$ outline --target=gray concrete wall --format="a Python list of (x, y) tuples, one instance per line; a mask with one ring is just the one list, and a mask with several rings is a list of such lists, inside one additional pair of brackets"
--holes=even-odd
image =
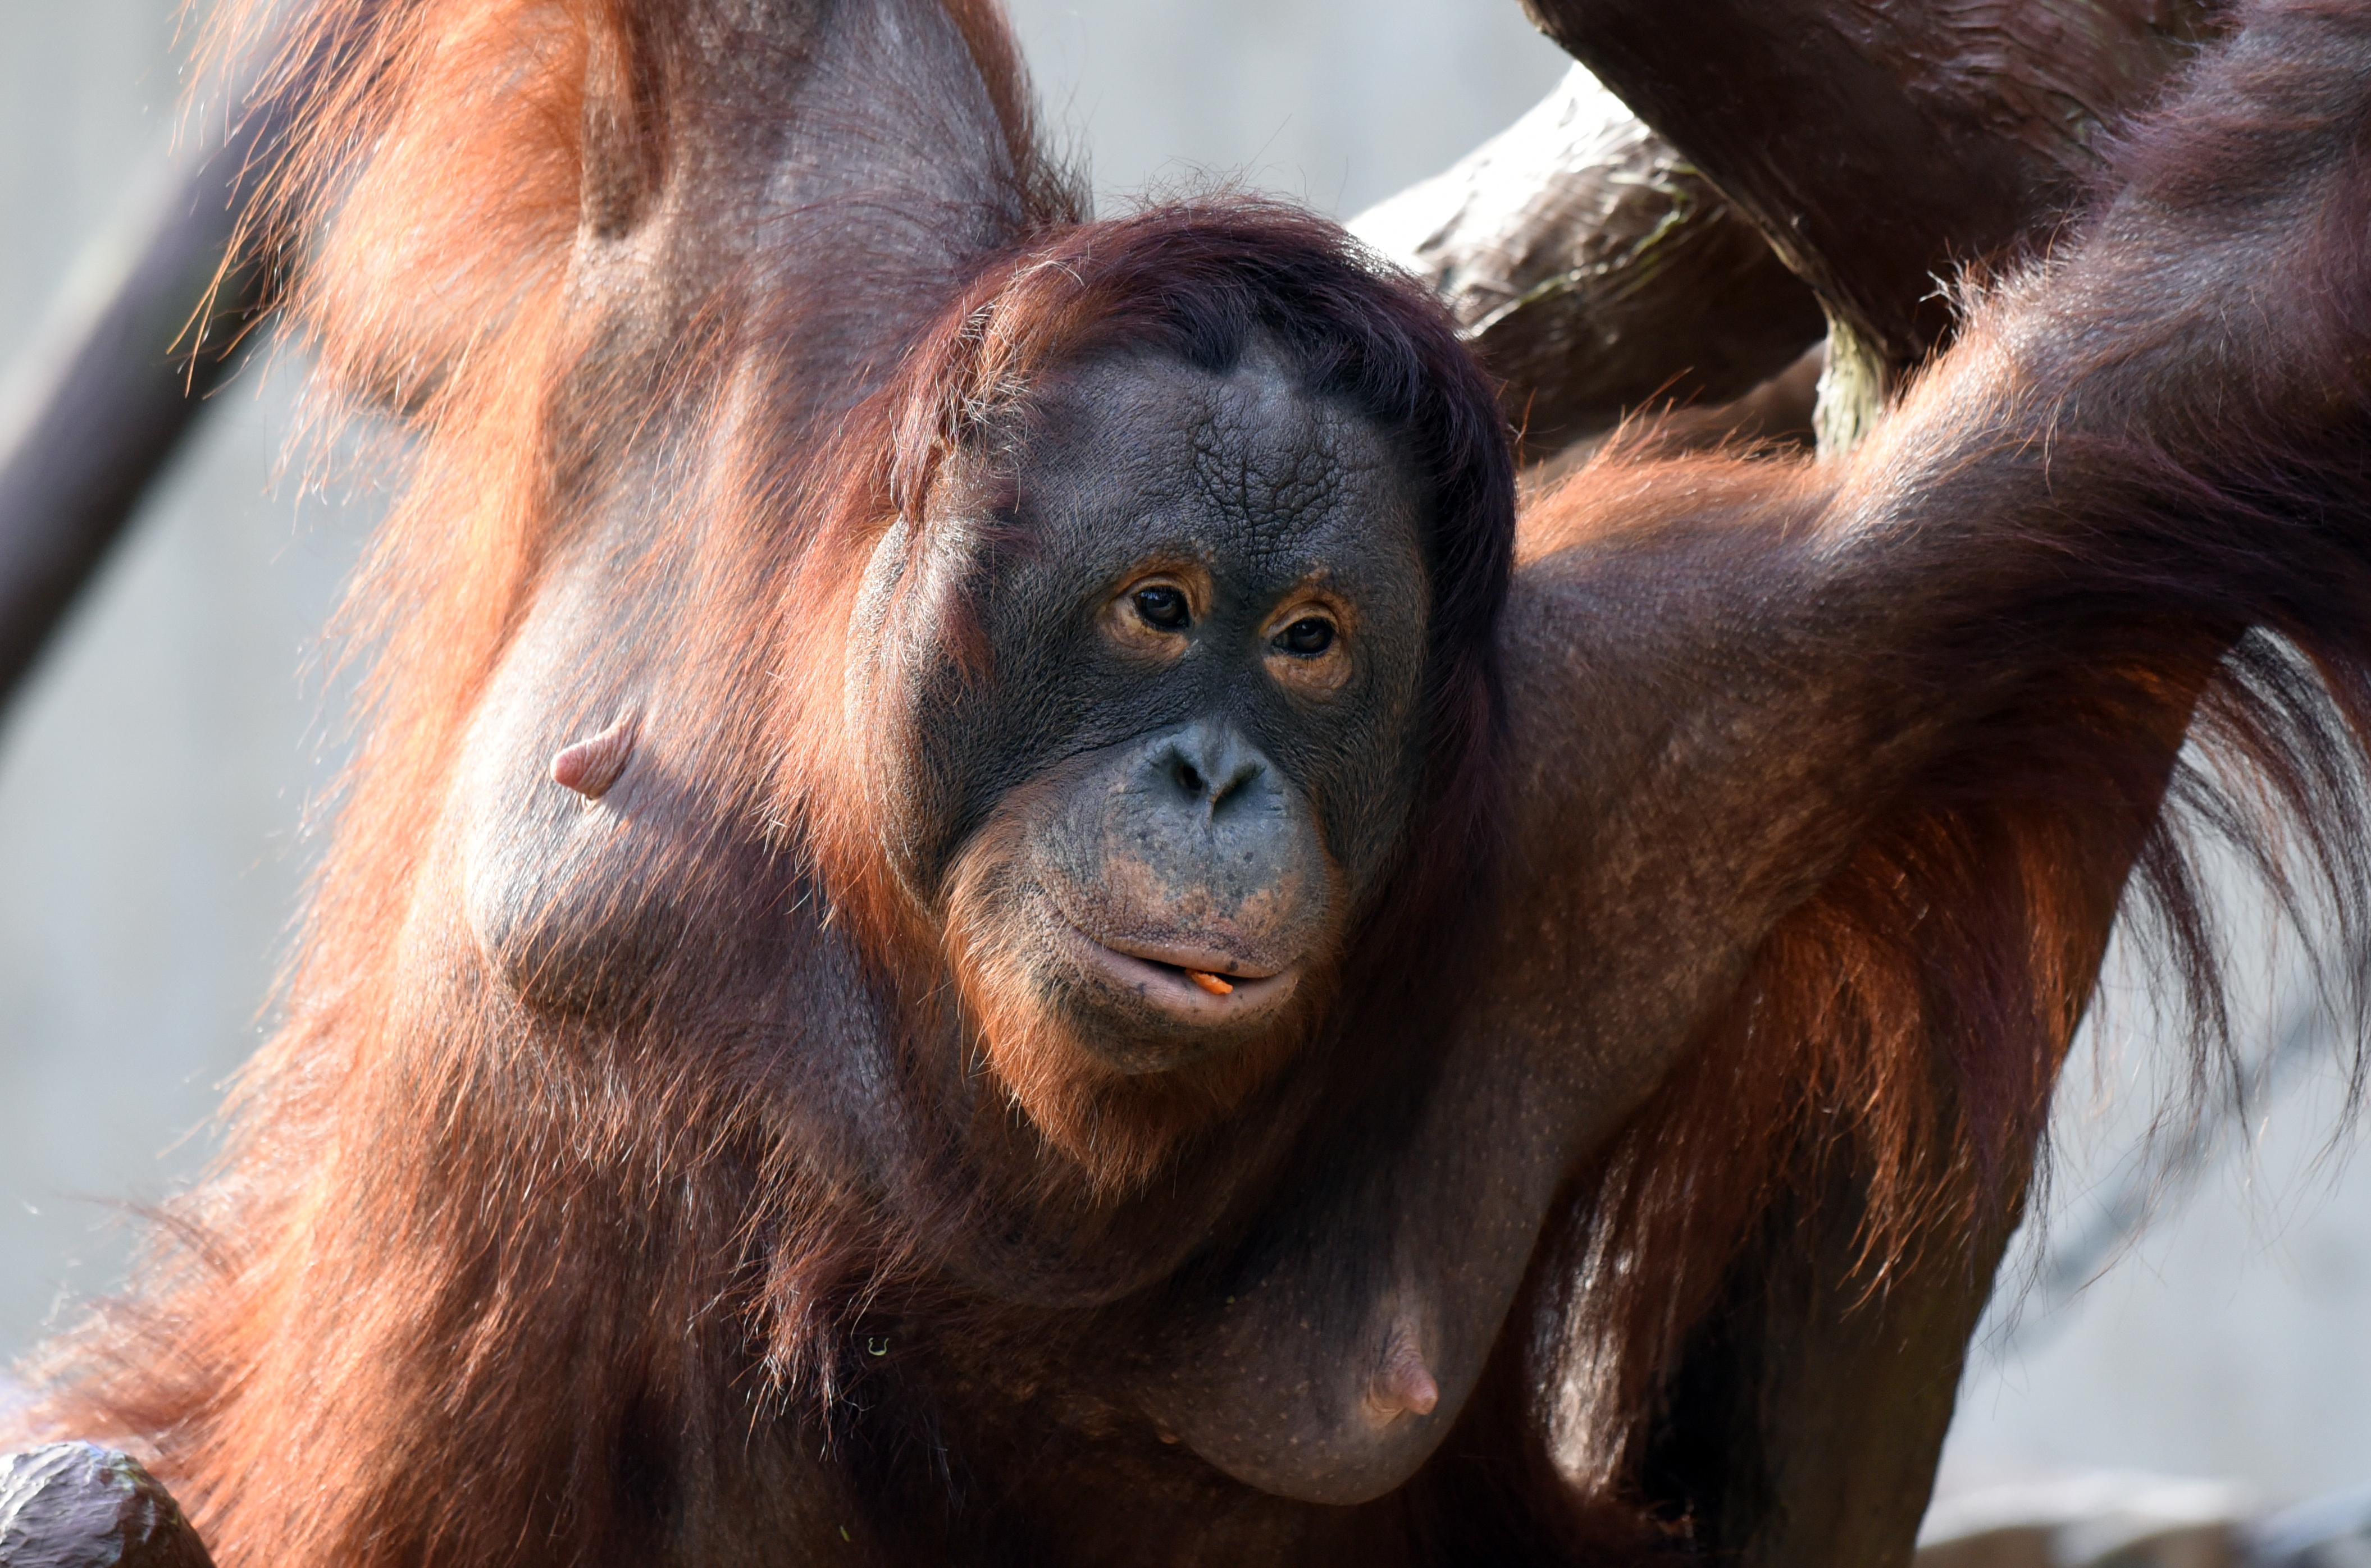
[[(156, 1196), (196, 1166), (221, 1083), (250, 1048), (305, 863), (304, 803), (325, 778), (318, 682), (302, 679), (371, 505), (299, 504), (294, 485), (271, 483), (290, 422), (284, 388), (252, 374), (234, 388), (27, 693), (0, 723), (0, 1362), (32, 1343), (63, 1289), (101, 1287), (120, 1265), (122, 1243), (97, 1200)], [(2250, 1479), (2275, 1494), (2342, 1484), (2371, 1474), (2371, 1186), (2354, 1165), (2314, 1162), (2334, 1124), (2331, 1095), (2308, 1073), (2286, 1080), (2250, 1148), (2226, 1145), (2207, 1179), (2099, 1285), (2058, 1310), (2000, 1318), (1978, 1351), (1949, 1456), (1953, 1475), (1972, 1481), (2039, 1467), (2126, 1465)], [(1546, 90), (1562, 65), (1507, 0), (1020, 0), (1013, 7), (1058, 133), (1088, 148), (1105, 197), (1232, 174), (1345, 214), (1452, 160)], [(176, 100), (174, 0), (0, 1), (0, 365), (22, 350), (86, 246), (162, 151)], [(2055, 1239), (2074, 1235), (2126, 1155), (2147, 1098), (2114, 1063), (2065, 1118), (2075, 1150), (2053, 1193)]]
[[(2146, 975), (2111, 967), (2107, 1027), (2086, 1034), (2063, 1086), (2044, 1217), (2021, 1238), (1970, 1361), (1943, 1472), (1947, 1489), (1965, 1490), (2073, 1470), (2116, 1469), (2240, 1481), (2267, 1505), (2371, 1482), (2371, 1170), (2327, 1020), (2304, 1019), (2303, 1045), (2266, 1078), (2247, 1118), (2213, 1121), (2205, 1158), (2165, 1180), (2161, 1151), (2182, 1136), (2179, 1093), (2136, 994)], [(2254, 1053), (2297, 1026), (2304, 985), (2293, 954), (2268, 945), (2260, 961), (2241, 965), (2242, 1043)], [(2126, 1245), (2100, 1245), (2118, 1230), (2108, 1211), (2140, 1193), (2150, 1219)], [(2052, 1274), (2071, 1262), (2092, 1282), (2068, 1295)]]

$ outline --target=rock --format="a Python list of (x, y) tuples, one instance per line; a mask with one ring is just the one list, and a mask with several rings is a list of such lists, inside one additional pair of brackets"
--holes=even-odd
[(128, 1455), (85, 1442), (64, 1442), (0, 1457), (0, 1568), (213, 1568), (212, 1558), (166, 1488)]

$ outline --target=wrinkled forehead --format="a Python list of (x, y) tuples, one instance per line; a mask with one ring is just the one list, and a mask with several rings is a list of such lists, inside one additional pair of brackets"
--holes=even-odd
[(1058, 528), (1066, 518), (1094, 518), (1106, 528), (1130, 516), (1147, 530), (1187, 528), (1234, 553), (1260, 557), (1366, 542), (1396, 554), (1414, 546), (1420, 490), (1393, 433), (1339, 399), (1309, 391), (1273, 349), (1256, 344), (1228, 372), (1214, 372), (1163, 355), (1134, 352), (1102, 355), (1054, 373), (1036, 391), (1022, 468), (1022, 510)]

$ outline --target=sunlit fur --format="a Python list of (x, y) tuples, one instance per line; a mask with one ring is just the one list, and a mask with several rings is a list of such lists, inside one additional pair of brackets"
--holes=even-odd
[[(1424, 540), (1436, 594), (1424, 714), (1432, 762), (1410, 855), (1362, 920), (1352, 959), (1357, 1018), (1415, 1020), (1431, 1011), (1404, 1004), (1415, 950), (1448, 951), (1436, 928), (1481, 882), (1497, 762), (1486, 631), (1503, 597), (1509, 542), (1506, 456), (1487, 385), (1405, 295), (1360, 284), (1361, 268), (1338, 234), (1315, 220), (1256, 204), (1220, 204), (1058, 229), (992, 266), (950, 306), (875, 404), (859, 412), (831, 473), (831, 523), (796, 570), (788, 617), (802, 628), (847, 627), (858, 582), (893, 519), (920, 516), (943, 464), (1010, 417), (1045, 372), (1099, 349), (1145, 346), (1198, 360), (1253, 327), (1277, 336), (1356, 404), (1409, 435), (1416, 465), (1436, 490)], [(869, 780), (884, 767), (877, 750), (904, 732), (896, 688), (873, 690), (852, 710), (845, 674), (849, 656), (833, 633), (812, 637), (780, 713), (779, 818), (792, 824), (876, 956), (930, 976), (952, 958), (988, 1063), (1053, 1144), (1080, 1161), (1098, 1187), (1141, 1183), (1182, 1136), (1234, 1104), (1314, 1030), (1345, 978), (1324, 952), (1279, 1030), (1245, 1052), (1158, 1081), (1118, 1079), (1068, 1039), (986, 920), (1006, 815), (989, 824), (955, 870), (940, 908), (921, 908), (884, 856)], [(960, 601), (926, 606), (943, 640), (987, 680), (982, 640)], [(918, 557), (928, 537), (916, 528), (908, 547)], [(890, 609), (891, 637), (907, 605)]]
[[(2371, 326), (2361, 266), (2371, 234), (2371, 192), (2359, 167), (2284, 169), (2317, 186), (2317, 221), (2275, 231), (2325, 282), (2264, 306), (2269, 318), (2211, 345), (2173, 338), (2179, 313), (2149, 260), (2096, 248), (2088, 274), (2040, 266), (1969, 303), (1963, 337), (1847, 466), (1717, 456), (1639, 461), (1617, 445), (1526, 513), (1520, 549), (1530, 559), (1579, 541), (1601, 549), (1748, 516), (1780, 538), (1845, 537), (1859, 490), (1894, 483), (1927, 458), (1919, 431), (1944, 422), (1979, 436), (1930, 487), (1934, 519), (1981, 518), (1983, 554), (1914, 593), (1932, 633), (1919, 662), (1888, 681), (1997, 695), (1879, 803), (1846, 857), (1764, 940), (1744, 990), (1576, 1194), (1565, 1245), (1533, 1276), (1560, 1337), (1541, 1353), (1558, 1468), (1582, 1495), (1622, 1495), (1675, 1424), (1680, 1369), (1718, 1313), (1751, 1315), (1805, 1254), (1813, 1222), (1837, 1208), (1868, 1295), (1913, 1266), (1949, 1271), (1962, 1247), (1996, 1246), (2018, 1213), (2061, 1062), (2087, 1008), (2114, 917), (2169, 962), (2199, 1089), (2234, 1082), (2219, 928), (2198, 852), (2235, 855), (2323, 947), (2319, 977), (2351, 1031), (2362, 1032), (2371, 921), (2371, 801), (2361, 761), (2371, 734), (2371, 576), (2364, 567), (2365, 365), (2347, 353)], [(2273, 124), (2192, 106), (2128, 133), (2108, 185), (2129, 203), (2213, 215), (2240, 234), (2282, 193), (2265, 185), (2263, 143), (2327, 109), (2302, 105)], [(2215, 385), (2216, 399), (2169, 430), (2059, 402), (2106, 367), (2155, 362)], [(2306, 75), (2271, 32), (2204, 84), (2209, 103), (2276, 102)], [(2111, 293), (2134, 324), (2117, 338), (2050, 333), (2055, 319)], [(2321, 350), (2320, 363), (2260, 368), (2248, 359), (2250, 334)], [(2066, 243), (2115, 235), (2113, 208)]]
[(1304, 954), (1301, 978), (1282, 1014), (1256, 1036), (1168, 1071), (1145, 1075), (1119, 1073), (1077, 1033), (1078, 1024), (1046, 990), (1038, 959), (1010, 913), (1010, 881), (1030, 791), (1015, 790), (966, 846), (949, 880), (944, 919), (948, 953), (986, 1063), (1033, 1124), (1103, 1191), (1140, 1186), (1162, 1169), (1180, 1140), (1235, 1110), (1296, 1051), (1310, 1045), (1335, 997), (1338, 954), (1329, 950)]
[[(849, 614), (866, 559), (973, 429), (1069, 353), (1178, 329), (1129, 312), (1162, 279), (1220, 310), (1292, 269), (1298, 306), (1360, 345), (1447, 341), (1414, 294), (1333, 288), (1359, 268), (1316, 220), (1224, 202), (1093, 225), (1033, 141), (1010, 40), (982, 0), (946, 5), (1002, 131), (1001, 172), (966, 209), (916, 219), (1009, 235), (985, 263), (843, 253), (831, 213), (785, 219), (767, 242), (854, 282), (824, 298), (731, 266), (700, 280), (656, 374), (628, 373), (629, 301), (578, 267), (580, 236), (626, 227), (671, 155), (661, 133), (691, 55), (661, 0), (329, 0), (289, 37), (276, 84), (309, 94), (264, 229), (310, 243), (289, 311), (318, 345), (329, 386), (397, 409), (414, 449), (408, 488), (356, 583), (349, 630), (374, 659), (360, 745), (271, 1040), (239, 1080), (220, 1170), (170, 1215), (144, 1283), (52, 1353), (40, 1428), (140, 1444), (190, 1506), (225, 1567), (663, 1560), (673, 1539), (830, 1539), (841, 1520), (755, 1432), (788, 1421), (815, 1452), (861, 1366), (848, 1332), (873, 1302), (929, 1299), (931, 1267), (978, 1207), (891, 1214), (801, 1160), (776, 1063), (732, 1034), (674, 1035), (665, 1006), (711, 986), (711, 953), (686, 944), (644, 981), (645, 1005), (598, 1021), (538, 1022), (482, 975), (463, 994), (419, 984), (481, 963), (457, 926), (425, 916), (458, 873), (435, 859), (437, 814), (478, 698), (587, 492), (644, 474), (670, 579), (700, 606), (665, 723), (694, 740), (712, 807), (802, 859), (920, 1042), (954, 1005), (1037, 1126), (1011, 1185), (1037, 1192), (1047, 1142), (1109, 1189), (1134, 1190), (1165, 1159), (1256, 1188), (1302, 1130), (1438, 1038), (1467, 930), (1488, 910), (1501, 771), (1490, 634), (1508, 577), (1503, 444), (1480, 373), (1460, 355), (1385, 367), (1468, 527), (1431, 543), (1440, 597), (1428, 719), (1437, 759), (1411, 855), (1347, 949), (1335, 1018), (1367, 1024), (1359, 1060), (1322, 1057), (1290, 1093), (1246, 1088), (1264, 1058), (1146, 1105), (1096, 1078), (1031, 1006), (985, 919), (996, 839), (976, 845), (939, 916), (900, 886), (871, 828), (864, 745), (891, 727), (846, 705)], [(2048, 274), (2010, 284), (1909, 406), (2000, 438), (1935, 519), (1999, 533), (1932, 593), (1928, 680), (2001, 687), (1990, 713), (1869, 807), (1869, 829), (1814, 865), (1735, 1002), (1572, 1194), (1509, 1336), (1463, 1432), (1523, 1434), (1473, 1511), (1436, 1475), (1380, 1507), (1449, 1560), (1492, 1549), (1464, 1520), (1509, 1519), (1508, 1539), (1662, 1551), (1682, 1523), (1647, 1478), (1706, 1333), (1786, 1256), (1772, 1218), (1853, 1228), (1871, 1291), (1921, 1257), (1954, 1258), (2013, 1201), (2130, 867), (2184, 963), (2209, 1063), (2220, 1041), (2213, 932), (2169, 798), (2363, 935), (2370, 821), (2354, 770), (2371, 711), (2362, 496), (2366, 201), (2357, 175), (2293, 243), (2331, 285), (2266, 302), (2287, 344), (2326, 344), (2320, 411), (2264, 403), (2238, 328), (2221, 400), (2185, 428), (2047, 440), (2053, 387), (2148, 340), (2053, 342)], [(1802, 535), (1920, 456), (1888, 443), (1902, 416), (1849, 465), (1605, 454), (1527, 518), (1524, 548), (1660, 549), (1672, 533), (1735, 525), (1734, 559)], [(2273, 182), (2258, 125), (2190, 117), (2137, 137), (2115, 166), (2157, 200), (2213, 206)], [(891, 357), (827, 387), (768, 380), (765, 345), (850, 334), (918, 297)], [(2185, 726), (2255, 780), (2314, 858), (2300, 873), (2245, 797), (2176, 762)], [(1152, 1228), (1137, 1209), (1079, 1204), (1079, 1251)], [(2307, 63), (2254, 58), (2224, 68), (2260, 102)], [(880, 106), (927, 143), (940, 106), (920, 94)], [(1026, 1327), (982, 1312), (978, 1344), (1026, 1346)], [(2169, 288), (2137, 258), (2122, 282), (2136, 298)], [(617, 717), (592, 689), (585, 733)]]
[[(630, 355), (636, 299), (604, 284), (598, 239), (649, 194), (634, 185), (692, 54), (669, 5), (613, 0), (331, 0), (302, 11), (265, 86), (305, 101), (257, 237), (302, 251), (284, 309), (318, 350), (324, 388), (396, 412), (411, 439), (406, 488), (353, 586), (345, 631), (372, 671), (338, 827), (287, 974), (281, 1025), (240, 1078), (219, 1174), (174, 1210), (141, 1287), (52, 1351), (42, 1426), (130, 1440), (155, 1458), (224, 1563), (493, 1563), (542, 1541), (554, 1558), (636, 1552), (645, 1501), (610, 1484), (658, 1446), (685, 1479), (677, 1520), (731, 1518), (734, 1539), (832, 1532), (747, 1444), (753, 1422), (814, 1420), (826, 1446), (851, 1377), (850, 1327), (874, 1301), (913, 1299), (951, 1235), (981, 1228), (963, 1202), (888, 1212), (815, 1174), (782, 1130), (797, 1119), (746, 1040), (674, 1030), (667, 1000), (707, 993), (700, 944), (673, 950), (615, 1015), (555, 1023), (507, 998), (442, 910), (457, 870), (437, 859), (438, 817), (479, 698), (589, 497), (649, 474), (652, 579), (697, 604), (665, 700), (639, 728), (690, 737), (716, 813), (759, 824), (812, 874), (921, 1048), (954, 1002), (1009, 1091), (986, 1129), (942, 1124), (951, 1142), (1043, 1118), (975, 1205), (1049, 1191), (1077, 1212), (1081, 1240), (1148, 1220), (1091, 1194), (1135, 1190), (1306, 1042), (1329, 994), (1370, 1026), (1197, 1157), (1232, 1173), (1201, 1183), (1214, 1210), (1275, 1173), (1295, 1136), (1420, 1044), (1438, 1010), (1412, 960), (1454, 951), (1451, 926), (1479, 894), (1498, 764), (1490, 648), (1512, 533), (1508, 445), (1490, 387), (1436, 305), (1381, 277), (1338, 229), (1301, 213), (1232, 198), (1084, 225), (1072, 187), (1035, 150), (1012, 44), (988, 5), (945, 6), (1005, 127), (1004, 173), (937, 220), (1011, 236), (986, 265), (934, 273), (930, 254), (836, 253), (837, 213), (800, 212), (764, 236), (835, 282), (827, 297), (727, 264), (701, 282), (653, 375)], [(884, 727), (846, 707), (847, 628), (865, 563), (892, 519), (916, 513), (940, 464), (1044, 371), (1104, 345), (1194, 352), (1247, 325), (1303, 335), (1306, 360), (1410, 438), (1432, 496), (1433, 644), (1425, 716), (1433, 762), (1409, 856), (1349, 936), (1357, 958), (1260, 1050), (1163, 1086), (1115, 1085), (1084, 1066), (977, 939), (958, 883), (947, 928), (893, 876), (866, 804), (867, 742)], [(769, 379), (768, 344), (880, 329), (841, 315), (913, 305), (906, 354), (827, 386)], [(949, 110), (924, 94), (870, 106), (925, 145)], [(596, 669), (576, 702), (587, 734), (618, 718)], [(261, 6), (218, 24), (226, 47), (265, 36)], [(624, 140), (596, 190), (581, 175), (605, 138)], [(677, 869), (695, 905), (706, 870)]]

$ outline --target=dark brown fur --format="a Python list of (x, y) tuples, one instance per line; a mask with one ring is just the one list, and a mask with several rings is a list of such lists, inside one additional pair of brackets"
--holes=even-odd
[[(591, 0), (335, 0), (285, 46), (292, 76), (321, 71), (272, 219), (312, 246), (292, 311), (320, 340), (329, 384), (400, 409), (418, 440), (411, 486), (353, 601), (375, 664), (369, 722), (274, 1038), (241, 1080), (223, 1169), (181, 1206), (143, 1286), (52, 1353), (44, 1425), (145, 1445), (229, 1568), (250, 1564), (867, 1562), (1497, 1562), (1770, 1547), (1818, 1507), (1755, 1498), (1802, 1472), (1785, 1442), (1774, 1226), (1839, 1236), (1807, 1290), (1821, 1324), (1937, 1301), (1934, 1375), (1957, 1370), (1952, 1310), (1981, 1297), (2131, 870), (2181, 958), (2206, 1055), (2221, 1040), (2214, 933), (2177, 831), (2203, 820), (2360, 935), (2371, 856), (2355, 769), (2371, 711), (2371, 546), (2364, 508), (2371, 213), (2360, 123), (2371, 16), (2338, 4), (2267, 5), (2166, 121), (2135, 133), (2096, 217), (2056, 262), (1973, 305), (1967, 335), (1850, 463), (1606, 453), (1510, 525), (1513, 487), (1487, 387), (1428, 303), (1371, 272), (1317, 220), (1232, 201), (1095, 224), (1035, 147), (1012, 45), (986, 5), (901, 3), (897, 48), (868, 30), (875, 9)], [(893, 711), (849, 702), (850, 608), (867, 559), (959, 452), (1068, 357), (1117, 343), (1183, 352), (1258, 312), (1417, 449), (1432, 504), (1431, 767), (1405, 856), (1310, 1006), (1261, 1051), (1151, 1087), (1099, 1080), (1033, 1018), (977, 923), (916, 900), (867, 794), (864, 749)], [(503, 780), (509, 733), (534, 767), (627, 712), (638, 716), (625, 781), (572, 816)], [(1449, 1391), (1436, 1425), (1341, 1415), (1330, 1391), (1418, 1353)], [(1791, 1560), (1881, 1561), (1907, 1544), (1899, 1496)], [(550, 846), (529, 906), (478, 902), (491, 865)], [(2178, 762), (2185, 732), (2254, 769), (2237, 789)], [(1865, 1440), (1930, 1451), (1940, 1432), (1872, 1405)], [(781, 158), (811, 160), (787, 203), (761, 178)], [(1262, 1427), (1271, 1409), (1311, 1422), (1304, 1445)], [(993, 823), (967, 852), (993, 874)]]

